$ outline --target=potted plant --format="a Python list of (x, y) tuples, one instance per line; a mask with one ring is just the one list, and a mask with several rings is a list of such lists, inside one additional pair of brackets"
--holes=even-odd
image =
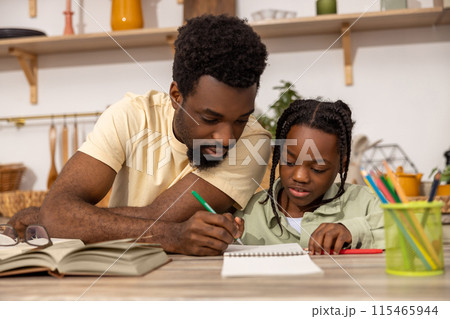
[(447, 183), (445, 184), (450, 184), (450, 165), (447, 165), (447, 166), (441, 174), (441, 181)]
[[(450, 164), (445, 167), (445, 168), (441, 173), (440, 182), (441, 180), (441, 185), (438, 186), (437, 193), (438, 196), (450, 196)], [(439, 169), (435, 168), (431, 171), (430, 177)]]
[(294, 85), (290, 82), (281, 80), (281, 85), (272, 88), (279, 91), (279, 96), (277, 100), (269, 107), (269, 113), (272, 109), (271, 115), (267, 112), (257, 117), (261, 125), (267, 130), (271, 132), (273, 138), (275, 138), (276, 132), (276, 125), (279, 118), (285, 109), (294, 101), (302, 98), (299, 94), (295, 89)]

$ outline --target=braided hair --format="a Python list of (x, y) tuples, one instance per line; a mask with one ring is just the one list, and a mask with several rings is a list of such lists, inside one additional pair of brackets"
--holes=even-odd
[[(329, 134), (336, 135), (338, 142), (337, 146), (340, 159), (339, 173), (341, 181), (338, 191), (333, 198), (321, 201), (316, 208), (324, 204), (328, 203), (341, 196), (345, 191), (344, 186), (347, 175), (349, 165), (351, 150), (351, 143), (353, 122), (351, 118), (351, 111), (346, 103), (339, 100), (335, 102), (322, 102), (310, 99), (308, 100), (297, 100), (291, 103), (289, 107), (284, 111), (277, 122), (276, 135), (276, 139), (284, 141), (292, 126), (297, 125), (304, 125), (311, 128), (320, 130)], [(276, 199), (274, 199), (273, 188), (275, 180), (277, 166), (280, 162), (281, 152), (283, 145), (276, 144), (274, 148), (270, 178), (270, 186), (268, 190), (268, 195), (264, 202), (270, 199), (272, 208), (278, 223), (281, 229), (281, 221), (276, 209)], [(347, 159), (344, 164), (344, 158)]]

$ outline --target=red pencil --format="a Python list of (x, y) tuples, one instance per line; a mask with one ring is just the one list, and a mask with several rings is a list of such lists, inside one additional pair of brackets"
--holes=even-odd
[(382, 193), (390, 203), (394, 203), (396, 202), (391, 194), (388, 190), (386, 186), (382, 181), (379, 176), (377, 176), (374, 172), (372, 175), (374, 181)]
[[(375, 254), (382, 253), (383, 251), (383, 249), (341, 249), (339, 254)], [(331, 249), (330, 254), (333, 254), (333, 250), (332, 251)], [(322, 251), (322, 256), (324, 253), (324, 251)]]
[(382, 253), (383, 251), (383, 249), (342, 249), (340, 252), (340, 254), (375, 254)]

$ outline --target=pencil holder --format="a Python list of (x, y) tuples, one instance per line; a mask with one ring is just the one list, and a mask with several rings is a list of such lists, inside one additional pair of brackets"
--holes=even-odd
[(432, 202), (420, 201), (403, 204), (381, 204), (384, 211), (386, 250), (386, 272), (393, 275), (410, 276), (424, 276), (439, 275), (444, 273), (444, 266), (442, 236), (441, 210), (444, 203), (437, 201)]

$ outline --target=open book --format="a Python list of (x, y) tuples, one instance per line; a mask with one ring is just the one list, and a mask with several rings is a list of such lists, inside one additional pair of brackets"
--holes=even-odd
[(229, 245), (227, 249), (224, 253), (224, 261), (222, 269), (222, 277), (228, 277), (258, 276), (265, 275), (301, 275), (319, 273), (323, 271), (313, 262), (308, 254), (296, 243), (284, 244), (259, 246), (241, 245)]
[(65, 275), (93, 275), (120, 276), (141, 276), (171, 261), (161, 247), (155, 244), (135, 243), (131, 239), (116, 240), (85, 245), (80, 239), (52, 239), (53, 245), (44, 249), (32, 249), (33, 247), (22, 243), (16, 246), (0, 248), (0, 276), (4, 276), (47, 271), (48, 273), (59, 277)]

